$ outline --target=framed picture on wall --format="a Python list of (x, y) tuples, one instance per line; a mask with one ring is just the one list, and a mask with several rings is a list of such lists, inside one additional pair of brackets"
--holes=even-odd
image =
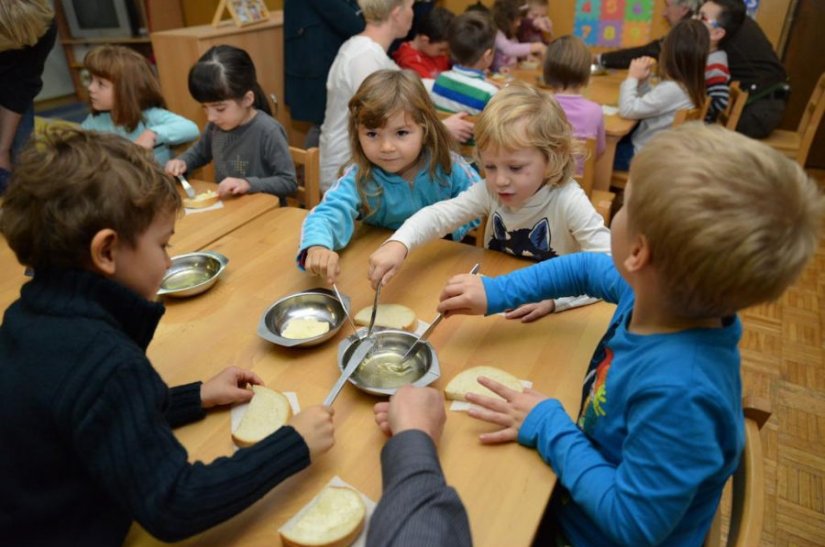
[(221, 0), (213, 17), (212, 26), (218, 26), (221, 22), (225, 10), (228, 10), (232, 19), (237, 26), (243, 26), (267, 20), (269, 19), (269, 13), (264, 0)]

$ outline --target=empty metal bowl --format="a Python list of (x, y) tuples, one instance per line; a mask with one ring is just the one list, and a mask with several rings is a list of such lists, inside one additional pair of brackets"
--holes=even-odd
[[(319, 344), (331, 338), (339, 331), (345, 320), (346, 316), (344, 308), (333, 292), (323, 288), (316, 288), (286, 296), (275, 302), (262, 314), (257, 331), (259, 336), (268, 341), (285, 347), (312, 346)], [(319, 321), (327, 322), (330, 326), (329, 331), (314, 337), (302, 339), (287, 338), (282, 335), (289, 321), (298, 318), (313, 318)], [(349, 298), (342, 295), (348, 308)]]
[[(416, 349), (415, 353), (404, 363), (399, 362), (402, 357), (419, 336), (406, 331), (390, 329), (376, 329), (373, 333), (375, 348), (348, 380), (349, 382), (365, 392), (377, 395), (392, 395), (399, 388), (405, 385), (425, 386), (430, 384), (440, 377), (440, 366), (433, 346), (428, 342), (422, 342)], [(342, 371), (349, 358), (362, 341), (355, 335), (351, 335), (339, 344), (337, 364)], [(360, 329), (359, 334), (363, 337), (367, 329)]]
[(228, 258), (219, 253), (211, 251), (202, 251), (176, 256), (171, 259), (172, 264), (165, 274), (157, 294), (178, 297), (192, 296), (204, 292), (213, 286), (225, 269), (229, 262)]

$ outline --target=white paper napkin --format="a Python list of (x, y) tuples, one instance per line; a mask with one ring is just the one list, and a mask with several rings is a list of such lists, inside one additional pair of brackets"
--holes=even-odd
[[(365, 524), (361, 533), (351, 547), (365, 547), (367, 534), (368, 529), (371, 517), (377, 504), (356, 488), (342, 480), (339, 476), (335, 475), (323, 488), (330, 486), (343, 487), (348, 487), (358, 492), (361, 496), (366, 508)], [(315, 499), (314, 497), (311, 501), (279, 528), (279, 532), (292, 526), (309, 508)]]
[[(243, 416), (245, 413), (249, 403), (243, 403), (232, 406), (230, 410), (231, 426), (231, 431), (234, 433), (237, 429)], [(283, 394), (289, 401), (293, 415), (299, 413), (301, 409), (296, 392), (282, 392)]]
[[(478, 406), (466, 401), (452, 401), (449, 410), (454, 411), (467, 411), (471, 408), (474, 407), (478, 408)], [(531, 388), (534, 384), (530, 381), (521, 379), (519, 380), (524, 388)]]
[(224, 207), (223, 201), (219, 200), (216, 203), (208, 207), (198, 208), (185, 208), (184, 210), (186, 215), (200, 213), (216, 210)]

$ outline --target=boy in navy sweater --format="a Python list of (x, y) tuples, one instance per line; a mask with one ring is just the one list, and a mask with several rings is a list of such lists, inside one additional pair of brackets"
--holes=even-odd
[(738, 345), (742, 330), (736, 311), (778, 297), (794, 281), (816, 249), (825, 200), (801, 168), (766, 145), (717, 127), (688, 124), (656, 135), (632, 162), (624, 207), (612, 221), (612, 256), (592, 253), (565, 256), (495, 278), (460, 275), (450, 280), (442, 293), (439, 312), (489, 315), (542, 299), (586, 293), (617, 305), (611, 324), (597, 348), (585, 378), (582, 408), (575, 423), (558, 402), (529, 389), (519, 394), (487, 378), (478, 381), (505, 399), (468, 395), (468, 399), (480, 407), (469, 414), (496, 425), (499, 430), (481, 435), (482, 443), (517, 442), (535, 449), (556, 472), (561, 486), (548, 511), (564, 538), (574, 545), (701, 545), (710, 527), (726, 480), (736, 470), (744, 444)]
[(188, 462), (186, 451), (173, 435), (172, 428), (204, 417), (204, 408), (249, 400), (252, 395), (245, 385), (263, 383), (255, 373), (232, 366), (206, 382), (168, 388), (148, 360), (145, 352), (165, 308), (153, 300), (170, 261), (166, 251), (181, 202), (172, 178), (164, 174), (149, 152), (118, 136), (64, 129), (53, 131), (25, 151), (12, 178), (0, 218), (0, 229), (20, 262), (35, 269), (34, 279), (22, 287), (20, 298), (6, 310), (0, 330), (0, 437), (6, 441), (0, 456), (0, 537), (17, 545), (121, 545), (133, 520), (163, 541), (176, 541), (200, 532), (240, 512), (333, 445), (332, 410), (310, 406), (283, 427), (254, 446), (208, 464)]

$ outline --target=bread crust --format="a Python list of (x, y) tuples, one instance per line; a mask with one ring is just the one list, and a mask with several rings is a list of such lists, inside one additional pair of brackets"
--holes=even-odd
[[(375, 325), (380, 327), (401, 329), (409, 332), (413, 332), (418, 324), (418, 320), (414, 311), (408, 307), (400, 304), (379, 304)], [(368, 326), (371, 314), (372, 306), (368, 306), (358, 311), (354, 317), (355, 324), (362, 326)], [(405, 322), (387, 321), (385, 314), (387, 313), (395, 316), (404, 315), (408, 316)]]
[(332, 489), (347, 490), (356, 494), (359, 503), (360, 511), (359, 520), (353, 529), (342, 537), (333, 539), (326, 541), (320, 540), (313, 542), (303, 542), (293, 537), (289, 536), (289, 529), (285, 532), (279, 530), (279, 534), (283, 545), (287, 547), (347, 547), (353, 543), (360, 535), (365, 525), (366, 515), (366, 507), (361, 499), (360, 494), (351, 488), (340, 486), (329, 486), (328, 488)]
[[(273, 396), (264, 392), (270, 392), (280, 400), (282, 405), (285, 405), (282, 423), (271, 432), (273, 433), (285, 425), (292, 414), (291, 406), (288, 399), (281, 392), (261, 386), (253, 386), (252, 388), (256, 394), (252, 397), (263, 396)], [(252, 446), (267, 436), (260, 438), (243, 436), (237, 432), (242, 429), (240, 423), (238, 429), (232, 432), (232, 438), (236, 446), (243, 448)], [(243, 417), (240, 422), (243, 424)], [(265, 393), (262, 395), (257, 395), (260, 393)], [(250, 410), (247, 407), (247, 412)], [(249, 402), (251, 406), (252, 401)]]

